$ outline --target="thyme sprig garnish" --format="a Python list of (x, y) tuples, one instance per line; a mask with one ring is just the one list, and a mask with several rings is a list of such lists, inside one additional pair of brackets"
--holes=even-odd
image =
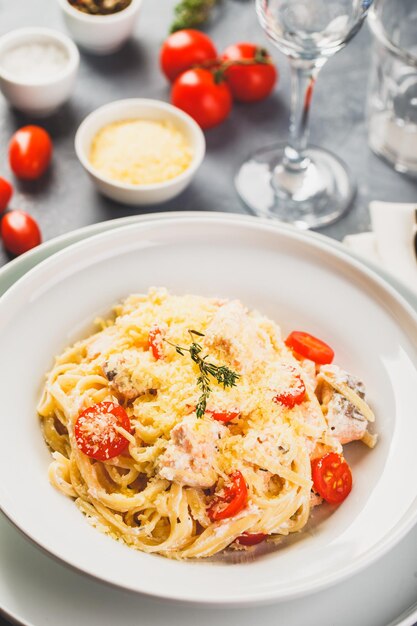
[(199, 368), (200, 373), (197, 379), (197, 383), (201, 390), (201, 394), (196, 407), (196, 414), (198, 418), (202, 417), (206, 410), (207, 404), (207, 400), (211, 392), (210, 377), (214, 379), (225, 388), (235, 386), (237, 381), (241, 376), (224, 365), (219, 366), (208, 361), (209, 355), (201, 355), (203, 348), (196, 339), (196, 337), (204, 337), (204, 334), (195, 330), (188, 330), (191, 338), (192, 342), (188, 348), (177, 345), (165, 340), (169, 344), (174, 347), (177, 353), (183, 356), (188, 352), (192, 360)]

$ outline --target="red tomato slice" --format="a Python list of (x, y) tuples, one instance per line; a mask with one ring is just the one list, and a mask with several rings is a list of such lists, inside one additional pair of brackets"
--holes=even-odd
[(149, 332), (148, 341), (148, 345), (155, 359), (158, 360), (162, 359), (164, 355), (163, 344), (163, 337), (165, 333), (158, 325), (154, 325)]
[(248, 496), (247, 487), (243, 476), (239, 469), (229, 476), (230, 483), (223, 488), (219, 494), (215, 496), (207, 511), (208, 515), (212, 522), (229, 518), (234, 516), (246, 507)]
[(283, 391), (277, 394), (273, 399), (274, 402), (284, 405), (288, 408), (292, 408), (296, 405), (300, 404), (304, 401), (306, 394), (306, 388), (304, 383), (300, 376), (292, 366), (288, 366), (293, 372), (293, 377), (290, 386)]
[(0, 213), (4, 211), (7, 207), (9, 203), (13, 193), (13, 188), (11, 184), (4, 178), (0, 177)]
[(206, 414), (210, 416), (215, 420), (220, 421), (226, 423), (238, 417), (239, 417), (240, 413), (239, 411), (226, 411), (222, 412), (218, 411), (206, 410)]
[(30, 125), (21, 128), (17, 131), (13, 135), (9, 145), (9, 161), (11, 169), (16, 176), (23, 179), (33, 180), (41, 177), (48, 167), (52, 156), (52, 142), (48, 133), (42, 128), (38, 126)]
[(299, 331), (292, 331), (285, 341), (285, 344), (300, 355), (321, 365), (332, 363), (334, 356), (334, 351), (329, 345), (317, 338), (305, 332)]
[(19, 210), (13, 210), (5, 214), (1, 221), (0, 231), (4, 247), (11, 253), (15, 255), (19, 255), (33, 248), (41, 243), (42, 239), (41, 233), (37, 222), (28, 214)]
[(331, 452), (318, 459), (313, 460), (311, 464), (314, 488), (323, 499), (332, 504), (338, 504), (345, 500), (352, 488), (352, 476), (350, 468), (348, 464), (343, 457), (336, 453)]
[(74, 431), (77, 445), (83, 453), (90, 457), (100, 461), (105, 461), (121, 454), (126, 448), (129, 442), (123, 435), (116, 430), (116, 426), (121, 427), (130, 432), (131, 427), (130, 420), (124, 408), (113, 402), (101, 402), (88, 408), (80, 413), (75, 425)]
[(238, 543), (244, 546), (251, 546), (256, 545), (262, 542), (268, 536), (263, 533), (254, 533), (252, 534), (245, 532), (236, 539)]

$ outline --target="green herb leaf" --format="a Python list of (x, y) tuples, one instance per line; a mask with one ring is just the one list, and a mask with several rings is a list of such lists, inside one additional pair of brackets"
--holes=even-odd
[[(165, 340), (169, 344), (173, 346), (178, 354), (184, 356), (185, 352), (189, 352), (191, 359), (198, 365), (200, 373), (197, 379), (197, 384), (201, 390), (201, 394), (196, 407), (196, 414), (199, 419), (205, 414), (207, 404), (207, 400), (211, 392), (210, 381), (210, 376), (225, 388), (235, 386), (240, 375), (230, 369), (226, 365), (219, 366), (208, 361), (208, 355), (200, 356), (203, 349), (201, 345), (194, 341), (191, 344), (189, 348), (182, 347)], [(193, 335), (204, 337), (203, 333), (193, 330), (188, 330), (192, 339)]]
[(210, 16), (211, 12), (218, 0), (182, 0), (175, 6), (174, 13), (175, 17), (170, 29), (171, 34), (172, 33), (178, 30), (197, 27), (204, 23)]

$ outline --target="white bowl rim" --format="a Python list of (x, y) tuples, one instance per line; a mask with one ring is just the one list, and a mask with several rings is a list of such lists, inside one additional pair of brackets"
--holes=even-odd
[(90, 24), (93, 22), (105, 23), (123, 21), (124, 19), (128, 19), (133, 16), (140, 7), (142, 3), (142, 0), (131, 0), (130, 4), (120, 11), (105, 15), (93, 15), (80, 11), (71, 5), (68, 0), (57, 0), (63, 11), (72, 17), (82, 22)]
[[(89, 174), (103, 182), (115, 188), (132, 191), (153, 191), (165, 189), (184, 180), (192, 177), (200, 166), (205, 156), (206, 144), (204, 133), (192, 117), (174, 105), (161, 100), (145, 98), (128, 98), (110, 102), (92, 111), (81, 123), (77, 130), (75, 137), (75, 150), (80, 163)], [(104, 175), (91, 165), (82, 145), (82, 138), (88, 127), (98, 114), (107, 111), (117, 110), (129, 105), (146, 106), (168, 112), (180, 119), (191, 129), (196, 140), (195, 148), (191, 164), (180, 174), (166, 181), (150, 184), (136, 184), (120, 182)], [(122, 115), (113, 121), (121, 121), (134, 118), (127, 118)], [(142, 117), (139, 112), (138, 118)]]
[(80, 61), (80, 55), (77, 47), (70, 37), (54, 29), (41, 27), (23, 27), (12, 30), (0, 37), (0, 58), (3, 51), (3, 47), (15, 40), (20, 43), (25, 44), (35, 41), (39, 36), (43, 36), (52, 40), (65, 49), (68, 55), (68, 61), (61, 72), (57, 73), (54, 77), (41, 80), (19, 79), (12, 75), (0, 64), (0, 76), (9, 82), (20, 86), (35, 87), (43, 87), (56, 84), (69, 77), (77, 71)]
[[(143, 216), (143, 223), (150, 222), (157, 225), (162, 222), (175, 224), (178, 218), (182, 221), (206, 220), (230, 223), (235, 220), (239, 223), (256, 226), (270, 230), (275, 229), (296, 240), (308, 238), (314, 248), (323, 249), (349, 265), (388, 294), (391, 299), (411, 318), (413, 323), (417, 326), (417, 313), (413, 306), (392, 286), (374, 270), (350, 254), (335, 242), (336, 246), (331, 246), (321, 234), (300, 231), (286, 224), (246, 215), (224, 213), (200, 212), (189, 212), (162, 213)], [(337, 575), (328, 576), (309, 586), (307, 590), (303, 589), (281, 596), (271, 591), (245, 601), (238, 597), (231, 597), (228, 601), (209, 598), (197, 597), (191, 598), (185, 592), (182, 596), (141, 591), (143, 595), (162, 599), (186, 602), (192, 605), (227, 607), (237, 606), (244, 607), (284, 601), (307, 595), (334, 585), (357, 573), (380, 558), (396, 545), (414, 525), (417, 519), (417, 508), (413, 512), (407, 511), (398, 522), (394, 532), (375, 545), (368, 553), (350, 563)], [(18, 523), (1, 506), (0, 509), (13, 526), (36, 546), (58, 562), (95, 580), (115, 588), (135, 593), (140, 591), (134, 586), (123, 586), (116, 582), (84, 569), (52, 552), (20, 527)], [(77, 242), (52, 254), (54, 258), (63, 256), (70, 250), (78, 250), (91, 241), (111, 239), (114, 231), (110, 229)], [(15, 284), (25, 280), (26, 276), (35, 272), (49, 262), (50, 256), (31, 268), (8, 289), (2, 297), (14, 290)], [(138, 222), (126, 221), (126, 224), (117, 228), (117, 232), (126, 232), (131, 229), (142, 225), (139, 218)], [(119, 222), (132, 218), (120, 218), (114, 222)], [(79, 231), (85, 231), (88, 227)]]

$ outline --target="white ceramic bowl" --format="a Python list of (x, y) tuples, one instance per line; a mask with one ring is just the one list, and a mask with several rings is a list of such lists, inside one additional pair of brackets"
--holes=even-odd
[(66, 26), (74, 40), (85, 50), (94, 54), (100, 55), (104, 55), (112, 53), (116, 51), (129, 39), (133, 32), (138, 14), (141, 8), (142, 0), (132, 0), (130, 5), (123, 10), (114, 14), (104, 15), (93, 15), (87, 14), (75, 8), (66, 0), (58, 0)]
[[(8, 478), (0, 482), (0, 506), (7, 516), (29, 537), (52, 554), (81, 571), (114, 585), (158, 596), (196, 602), (231, 605), (289, 599), (324, 588), (356, 572), (387, 552), (417, 521), (415, 389), (417, 385), (417, 316), (401, 297), (381, 279), (344, 253), (297, 231), (258, 220), (236, 216), (204, 215), (181, 219), (169, 218), (126, 226), (78, 243), (40, 263), (0, 298), (0, 395), (2, 402), (1, 438), (5, 443), (0, 456), (0, 473)], [(49, 485), (47, 476), (50, 454), (43, 441), (35, 411), (46, 369), (51, 367), (53, 356), (82, 335), (92, 319), (108, 312), (113, 302), (132, 292), (144, 291), (151, 285), (166, 285), (172, 292), (238, 298), (276, 320), (285, 333), (297, 326), (328, 340), (336, 351), (336, 362), (361, 377), (367, 385), (368, 398), (376, 414), (380, 439), (374, 451), (357, 442), (344, 448), (355, 478), (351, 496), (329, 515), (314, 515), (307, 529), (279, 548), (236, 554), (233, 563), (219, 559), (197, 562), (178, 562), (132, 550), (91, 528), (72, 502)]]
[[(164, 202), (173, 198), (183, 191), (189, 184), (201, 164), (205, 154), (205, 140), (204, 135), (197, 123), (187, 114), (175, 107), (162, 101), (147, 99), (127, 99), (110, 103), (95, 110), (81, 124), (76, 134), (75, 141), (75, 148), (78, 158), (99, 191), (105, 195), (119, 202), (130, 205), (150, 205)], [(119, 182), (103, 175), (92, 166), (89, 160), (92, 141), (99, 130), (110, 123), (128, 119), (169, 120), (183, 132), (190, 145), (193, 152), (193, 157), (190, 166), (180, 175), (165, 182), (145, 185), (137, 185)]]
[[(34, 117), (45, 117), (51, 114), (65, 102), (71, 96), (79, 65), (79, 52), (73, 41), (65, 35), (52, 29), (30, 27), (11, 31), (0, 38), (0, 88), (3, 94), (12, 106)], [(2, 64), (2, 56), (19, 45), (36, 43), (53, 44), (63, 51), (67, 60), (61, 71), (50, 78), (37, 78), (36, 73), (30, 78), (20, 79), (7, 70)]]

